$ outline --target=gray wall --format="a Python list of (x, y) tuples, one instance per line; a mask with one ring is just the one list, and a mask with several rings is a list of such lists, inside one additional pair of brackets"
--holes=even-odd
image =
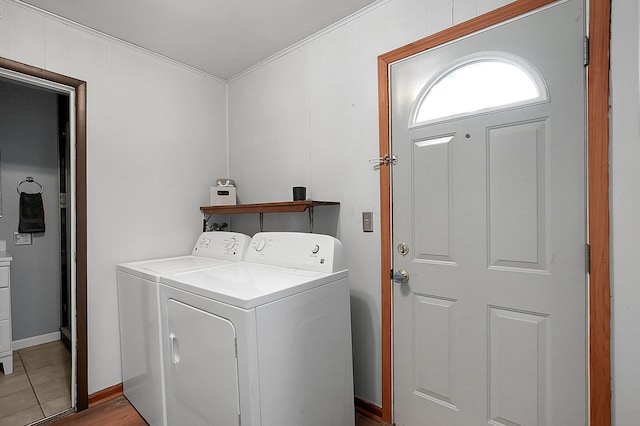
[[(0, 240), (7, 240), (7, 250), (13, 257), (11, 268), (12, 323), (13, 341), (58, 331), (60, 324), (60, 294), (59, 249), (60, 243), (58, 194), (57, 97), (54, 93), (0, 81), (0, 172), (2, 189), (2, 216), (0, 220)], [(18, 228), (19, 196), (15, 187), (29, 175), (44, 186), (43, 196), (45, 215), (46, 233), (32, 233), (32, 245), (13, 246), (13, 234)], [(21, 189), (26, 192), (31, 192), (34, 184), (22, 184)]]

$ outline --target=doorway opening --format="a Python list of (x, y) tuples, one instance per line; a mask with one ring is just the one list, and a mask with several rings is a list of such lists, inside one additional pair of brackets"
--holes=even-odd
[[(66, 177), (70, 175), (66, 155), (71, 136), (68, 131), (70, 114), (70, 93), (58, 93), (57, 89), (26, 84), (9, 76), (0, 76), (0, 145), (0, 166), (3, 209), (0, 220), (0, 240), (4, 241), (10, 261), (10, 313), (8, 317), (12, 331), (10, 349), (12, 353), (13, 373), (5, 367), (3, 379), (7, 396), (22, 390), (22, 386), (13, 387), (10, 380), (30, 383), (31, 391), (23, 395), (23, 403), (13, 407), (5, 406), (0, 415), (4, 421), (33, 421), (67, 411), (75, 405), (74, 384), (72, 369), (75, 345), (71, 345), (73, 329), (69, 307), (72, 274), (67, 273), (67, 243), (73, 240), (72, 228), (66, 226), (66, 207), (61, 203), (65, 194), (57, 188), (67, 186)], [(36, 204), (40, 204), (43, 208), (35, 215)]]
[[(59, 265), (56, 274), (56, 280), (62, 283), (57, 299), (60, 341), (67, 343), (72, 352), (71, 383), (71, 403), (77, 412), (88, 408), (88, 365), (86, 295), (87, 280), (86, 181), (86, 82), (0, 57), (0, 77), (31, 89), (38, 88), (56, 94), (55, 104), (61, 113), (56, 117), (57, 125), (60, 129), (51, 142), (54, 148), (55, 160), (60, 166), (56, 171), (55, 181), (49, 188), (55, 196), (55, 209), (58, 220), (47, 224), (47, 231), (59, 234), (56, 261)], [(3, 188), (4, 192), (8, 193), (10, 188)]]

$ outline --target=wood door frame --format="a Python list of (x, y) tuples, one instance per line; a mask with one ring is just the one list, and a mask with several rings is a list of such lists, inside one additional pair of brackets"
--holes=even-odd
[(77, 373), (76, 381), (77, 391), (76, 411), (81, 411), (88, 408), (88, 357), (87, 334), (87, 218), (86, 163), (86, 100), (87, 82), (1, 57), (0, 58), (0, 67), (9, 70), (75, 88), (76, 173), (76, 298), (76, 317), (75, 321), (77, 341), (76, 361)]
[[(589, 283), (588, 388), (589, 420), (592, 425), (611, 426), (610, 290), (609, 201), (608, 151), (609, 145), (609, 75), (610, 19), (611, 7), (610, 0), (589, 0), (588, 30), (590, 41), (587, 77), (588, 199), (588, 234), (591, 251)], [(505, 21), (555, 2), (557, 0), (518, 0), (505, 6), (379, 56), (378, 62), (379, 129), (380, 157), (391, 156), (389, 81), (389, 68), (392, 63)], [(389, 272), (392, 268), (391, 211), (391, 194), (390, 165), (380, 166), (381, 246), (382, 368), (382, 421), (389, 424), (393, 422), (392, 317), (392, 290)]]

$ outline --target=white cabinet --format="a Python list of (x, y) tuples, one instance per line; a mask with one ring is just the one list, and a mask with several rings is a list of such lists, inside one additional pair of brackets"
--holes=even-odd
[(10, 275), (10, 263), (12, 258), (0, 252), (0, 362), (3, 366), (5, 376), (13, 373), (12, 338), (11, 317)]

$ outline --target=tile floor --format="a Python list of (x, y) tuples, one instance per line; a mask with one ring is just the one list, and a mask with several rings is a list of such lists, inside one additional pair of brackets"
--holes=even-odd
[(70, 397), (71, 356), (60, 340), (19, 350), (13, 352), (14, 373), (6, 376), (0, 372), (0, 426), (12, 426), (25, 425), (68, 409), (71, 405)]

